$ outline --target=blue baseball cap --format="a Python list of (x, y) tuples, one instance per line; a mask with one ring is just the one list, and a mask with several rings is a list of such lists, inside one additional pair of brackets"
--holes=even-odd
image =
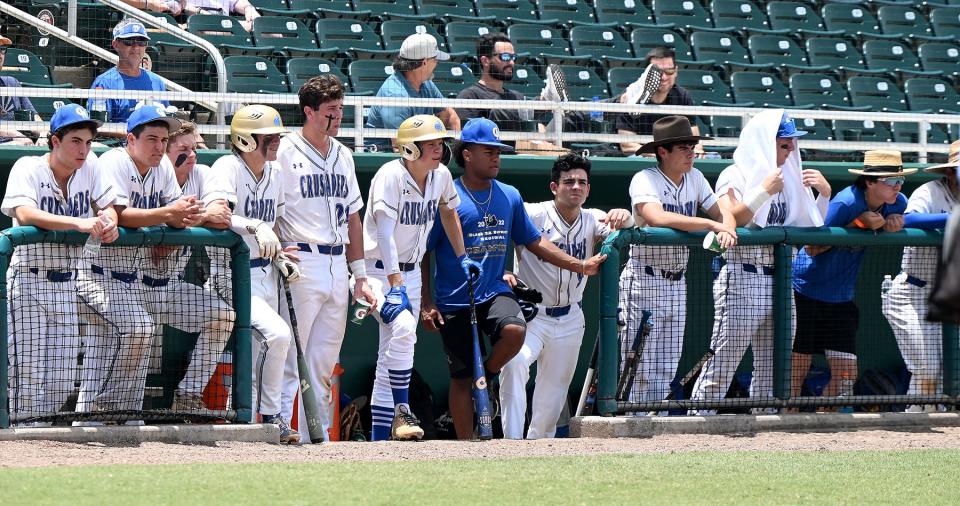
[(182, 123), (179, 119), (167, 116), (164, 106), (152, 105), (144, 105), (135, 110), (129, 117), (127, 121), (127, 133), (131, 132), (139, 126), (154, 121), (164, 121), (167, 125), (170, 132), (174, 132), (180, 129)]
[(466, 143), (479, 144), (498, 148), (505, 151), (513, 151), (513, 147), (500, 142), (500, 132), (498, 126), (491, 120), (484, 118), (472, 118), (463, 126), (460, 137), (461, 142)]
[(797, 130), (794, 120), (784, 113), (781, 120), (776, 136), (778, 138), (796, 138), (807, 134), (809, 132), (802, 130)]
[(50, 128), (51, 132), (55, 132), (65, 127), (79, 123), (94, 123), (98, 129), (102, 124), (102, 122), (91, 118), (87, 110), (78, 104), (64, 104), (56, 110), (50, 122)]
[(128, 18), (118, 23), (113, 30), (113, 39), (142, 38), (150, 40), (150, 38), (144, 25), (139, 21)]

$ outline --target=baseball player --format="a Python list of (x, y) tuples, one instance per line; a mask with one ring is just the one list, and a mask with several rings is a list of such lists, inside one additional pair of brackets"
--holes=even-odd
[[(908, 395), (934, 395), (942, 393), (942, 333), (940, 323), (926, 322), (927, 304), (938, 261), (938, 248), (906, 247), (903, 253), (902, 270), (895, 278), (889, 291), (882, 294), (882, 311), (892, 329), (905, 362), (912, 375)], [(960, 202), (956, 171), (960, 154), (960, 141), (956, 141), (950, 147), (949, 162), (929, 167), (924, 170), (944, 175), (941, 179), (924, 183), (910, 196), (904, 216), (904, 227), (932, 229), (944, 229), (950, 211)], [(936, 411), (938, 407), (932, 406), (912, 405), (907, 411)]]
[[(461, 201), (457, 211), (461, 221), (467, 256), (482, 264), (482, 274), (475, 279), (474, 288), (478, 330), (489, 336), (493, 348), (483, 365), (490, 383), (507, 362), (515, 356), (523, 345), (526, 325), (519, 306), (503, 276), (509, 242), (524, 246), (526, 251), (555, 266), (584, 275), (594, 275), (607, 256), (601, 255), (581, 259), (568, 254), (542, 236), (527, 214), (517, 189), (495, 180), (499, 170), (501, 150), (513, 150), (499, 140), (499, 130), (495, 123), (485, 118), (474, 118), (467, 122), (453, 150), (453, 157), (464, 170), (464, 175), (454, 183)], [(449, 403), (458, 439), (470, 439), (473, 435), (473, 405), (471, 398), (473, 359), (467, 275), (462, 260), (442, 228), (435, 223), (427, 242), (427, 250), (436, 250), (436, 305), (430, 290), (429, 260), (425, 257), (421, 265), (423, 281), (421, 319), (429, 330), (440, 330), (447, 357), (451, 379)]]
[(481, 270), (478, 264), (465, 255), (461, 227), (455, 210), (460, 201), (449, 170), (441, 161), (447, 149), (443, 141), (450, 138), (441, 120), (433, 115), (415, 115), (402, 122), (398, 129), (397, 142), (402, 157), (382, 165), (372, 180), (363, 224), (366, 265), (371, 287), (377, 295), (381, 311), (375, 315), (380, 324), (380, 340), (372, 404), (372, 440), (420, 440), (424, 434), (419, 422), (410, 409), (408, 389), (413, 369), (414, 349), (422, 286), (419, 264), (425, 251), (427, 236), (438, 216), (467, 276), (472, 267), (478, 277)]
[[(11, 415), (37, 415), (59, 411), (74, 388), (80, 339), (76, 331), (79, 325), (75, 283), (80, 247), (49, 244), (34, 244), (16, 247), (7, 274), (10, 310), (8, 314), (9, 410)], [(101, 122), (91, 120), (85, 109), (74, 103), (59, 108), (51, 118), (48, 155), (20, 157), (11, 169), (2, 203), (2, 212), (13, 219), (14, 226), (30, 225), (49, 230), (78, 230), (108, 243), (118, 238), (116, 214), (112, 206), (115, 199), (113, 189), (96, 171), (97, 158), (89, 148)]]
[[(717, 179), (716, 192), (721, 208), (729, 208), (739, 225), (755, 230), (771, 226), (821, 226), (831, 194), (831, 187), (818, 171), (803, 168), (795, 140), (807, 133), (797, 129), (793, 120), (782, 109), (766, 110), (753, 117), (742, 130), (739, 143), (734, 153), (734, 164), (726, 168)], [(693, 390), (692, 400), (718, 400), (723, 398), (748, 346), (753, 350), (753, 373), (750, 389), (750, 398), (773, 397), (773, 246), (739, 246), (724, 252), (725, 261), (714, 283), (715, 313), (711, 347), (716, 354), (706, 362)], [(715, 414), (716, 409), (695, 411), (700, 415)], [(810, 187), (819, 193), (815, 199)], [(766, 411), (755, 407), (754, 412)]]
[[(576, 366), (585, 325), (581, 302), (587, 279), (580, 274), (560, 269), (531, 256), (520, 245), (515, 249), (514, 275), (506, 275), (508, 284), (515, 287), (517, 276), (545, 297), (534, 318), (528, 322), (526, 335), (519, 353), (504, 366), (500, 378), (501, 419), (505, 438), (522, 439), (527, 405), (526, 388), (531, 366), (536, 361), (537, 367), (531, 422), (527, 432), (527, 439), (549, 438), (555, 436), (557, 421), (563, 407)], [(571, 153), (557, 158), (551, 170), (550, 188), (555, 200), (524, 205), (527, 213), (544, 238), (572, 256), (583, 259), (593, 256), (595, 243), (616, 229), (633, 226), (633, 218), (627, 209), (614, 209), (609, 212), (581, 208), (590, 191), (589, 176), (592, 163), (578, 154)]]
[[(281, 393), (285, 363), (292, 339), (289, 324), (280, 316), (278, 274), (281, 269), (290, 283), (299, 277), (299, 267), (288, 259), (296, 257), (291, 253), (282, 255), (279, 239), (273, 229), (276, 221), (285, 211), (280, 170), (276, 161), (282, 135), (287, 133), (276, 109), (263, 105), (251, 105), (242, 108), (235, 114), (231, 123), (232, 154), (223, 156), (214, 163), (212, 171), (226, 181), (226, 188), (236, 190), (236, 205), (230, 226), (231, 230), (242, 236), (250, 249), (251, 287), (251, 323), (255, 340), (253, 376), (255, 412), (261, 414), (261, 422), (278, 424), (282, 443), (296, 443), (300, 442), (300, 434), (289, 427), (286, 419), (281, 416)], [(213, 279), (226, 299), (230, 300), (230, 281), (224, 272), (215, 271)]]
[[(620, 307), (624, 312), (626, 324), (620, 335), (624, 356), (630, 350), (639, 331), (642, 310), (652, 311), (652, 329), (642, 346), (638, 375), (629, 395), (630, 401), (654, 401), (666, 398), (670, 392), (669, 385), (674, 376), (682, 350), (686, 313), (686, 285), (684, 278), (689, 252), (687, 246), (659, 246), (631, 245), (629, 259), (620, 277)], [(709, 184), (700, 171), (693, 168), (694, 150), (698, 142), (711, 138), (694, 135), (688, 119), (683, 116), (668, 116), (655, 122), (653, 128), (654, 141), (642, 145), (636, 154), (656, 153), (658, 163), (656, 167), (646, 169), (633, 176), (629, 189), (636, 226), (667, 227), (689, 232), (708, 230), (715, 231), (722, 247), (729, 248), (736, 244), (735, 219), (729, 211), (721, 208)], [(698, 209), (703, 209), (712, 219), (696, 217)]]
[[(80, 269), (77, 289), (83, 305), (82, 310), (92, 314), (85, 342), (86, 351), (77, 411), (142, 410), (147, 355), (155, 324), (145, 304), (160, 302), (149, 298), (145, 292), (159, 279), (159, 269), (155, 262), (164, 256), (150, 251), (151, 258), (141, 259), (141, 249), (129, 247), (104, 249), (89, 269)], [(100, 173), (116, 191), (115, 207), (119, 215), (119, 225), (129, 227), (164, 225), (180, 228), (196, 225), (201, 219), (201, 207), (193, 196), (183, 198), (172, 167), (164, 154), (170, 132), (179, 129), (180, 121), (166, 116), (163, 107), (148, 105), (134, 111), (127, 120), (127, 147), (113, 149), (103, 154), (99, 162)], [(143, 273), (137, 271), (143, 265)]]
[[(297, 246), (302, 272), (301, 281), (290, 286), (298, 318), (298, 330), (306, 361), (311, 372), (311, 383), (317, 392), (300, 392), (301, 395), (316, 395), (322, 418), (327, 416), (331, 402), (331, 378), (344, 336), (347, 313), (349, 286), (348, 264), (355, 280), (352, 292), (354, 299), (361, 298), (376, 307), (376, 298), (366, 282), (362, 225), (359, 212), (363, 205), (350, 150), (334, 138), (338, 132), (343, 113), (344, 86), (333, 75), (321, 75), (308, 80), (299, 91), (299, 104), (306, 117), (302, 131), (282, 138), (278, 154), (285, 209), (275, 224), (282, 244)], [(296, 349), (291, 345), (285, 367), (281, 411), (283, 418), (288, 419), (293, 415), (293, 402), (298, 390)], [(298, 428), (306, 426), (305, 414), (300, 409)], [(331, 420), (323, 419), (324, 438), (328, 433)], [(301, 442), (309, 442), (307, 431), (303, 431)]]

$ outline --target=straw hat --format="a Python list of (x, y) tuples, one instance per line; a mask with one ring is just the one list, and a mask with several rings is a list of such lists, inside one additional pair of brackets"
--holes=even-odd
[(954, 142), (950, 145), (950, 149), (947, 162), (942, 164), (936, 165), (930, 167), (924, 168), (924, 171), (929, 172), (934, 172), (943, 174), (947, 173), (947, 169), (954, 169), (958, 167), (958, 162), (960, 162), (960, 140)]
[(849, 172), (858, 175), (878, 177), (889, 177), (904, 176), (915, 173), (918, 169), (913, 168), (907, 169), (903, 168), (901, 153), (900, 151), (886, 150), (875, 150), (864, 152), (864, 165), (863, 169), (848, 169)]

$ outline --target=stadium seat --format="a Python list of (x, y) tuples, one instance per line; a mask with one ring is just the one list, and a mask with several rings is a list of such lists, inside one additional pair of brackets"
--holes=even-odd
[(325, 74), (331, 74), (335, 76), (349, 89), (350, 85), (348, 78), (333, 61), (320, 58), (311, 58), (292, 58), (286, 62), (286, 74), (289, 85), (292, 92), (296, 93), (304, 83), (314, 76)]
[(249, 3), (255, 7), (262, 16), (289, 16), (289, 6), (286, 0), (249, 0)]
[(810, 62), (814, 65), (827, 65), (836, 70), (851, 73), (880, 73), (866, 69), (863, 57), (853, 41), (839, 37), (811, 37), (806, 40), (806, 47)]
[(645, 58), (646, 54), (652, 49), (658, 47), (666, 47), (674, 49), (677, 60), (692, 60), (693, 56), (690, 47), (682, 36), (678, 33), (670, 29), (653, 27), (649, 28), (640, 27), (631, 31), (630, 36), (630, 41), (635, 55), (639, 58)]
[(410, 20), (389, 20), (382, 23), (380, 28), (385, 49), (398, 51), (406, 38), (415, 33), (426, 33), (435, 37), (438, 42), (439, 49), (444, 51), (448, 50), (445, 38), (432, 25)]
[(762, 31), (770, 29), (767, 15), (751, 0), (712, 0), (711, 7), (715, 26), (719, 28), (727, 28), (738, 31)]
[(592, 68), (578, 66), (566, 65), (561, 67), (565, 78), (568, 95), (571, 101), (590, 101), (595, 97), (602, 99), (609, 98), (609, 93), (606, 82), (599, 78)]
[(379, 17), (383, 20), (382, 14), (392, 14), (407, 15), (411, 16), (416, 14), (412, 0), (352, 0), (354, 11), (370, 11), (374, 17)]
[(718, 73), (711, 71), (692, 69), (686, 69), (678, 73), (676, 84), (688, 90), (691, 94), (696, 105), (715, 106), (728, 106), (734, 104), (733, 95), (729, 85), (721, 79)]
[(795, 120), (797, 128), (805, 131), (808, 133), (801, 139), (806, 140), (835, 140), (835, 136), (833, 130), (827, 121), (822, 119), (804, 118), (798, 118)]
[(872, 120), (834, 120), (834, 130), (837, 140), (844, 141), (869, 142), (890, 142), (892, 138), (889, 124), (882, 122), (876, 122)]
[(597, 21), (593, 6), (585, 0), (536, 0), (535, 2), (538, 13), (541, 20), (557, 20), (569, 26), (575, 23), (580, 24), (595, 24)]
[(457, 63), (449, 61), (437, 62), (439, 63), (434, 71), (432, 80), (446, 98), (456, 98), (460, 91), (476, 83), (478, 79), (474, 76), (473, 72)]
[(726, 33), (710, 31), (698, 31), (691, 34), (690, 42), (696, 61), (712, 60), (723, 65), (741, 69), (770, 69), (773, 65), (766, 64), (756, 65), (752, 64), (748, 52), (740, 43), (736, 37)]
[(191, 33), (205, 39), (218, 48), (223, 56), (251, 56), (265, 58), (269, 58), (274, 54), (275, 46), (255, 46), (250, 34), (243, 28), (237, 19), (227, 16), (207, 14), (194, 14), (189, 17), (187, 23), (187, 30)]
[(44, 120), (49, 121), (57, 109), (63, 105), (75, 103), (69, 99), (63, 98), (41, 97), (31, 97), (30, 99), (32, 104), (38, 113)]
[(822, 19), (810, 3), (795, 1), (771, 1), (767, 6), (767, 13), (769, 20), (770, 28), (776, 30), (787, 30), (793, 33), (812, 33), (825, 32), (826, 28)]
[(570, 40), (574, 56), (591, 56), (597, 59), (601, 58), (606, 59), (611, 57), (632, 59), (633, 55), (630, 43), (625, 40), (618, 30), (611, 28), (606, 28), (595, 25), (591, 26), (576, 26), (570, 30)]
[[(891, 133), (895, 142), (910, 143), (916, 143), (920, 142), (919, 135), (919, 124), (910, 122), (896, 122), (891, 125)], [(927, 144), (950, 144), (950, 138), (942, 124), (927, 123)]]
[(506, 84), (506, 88), (521, 93), (529, 99), (537, 99), (540, 95), (544, 86), (543, 80), (535, 70), (530, 66), (517, 65), (514, 69), (514, 76), (512, 80)]
[(790, 107), (794, 105), (790, 92), (777, 75), (771, 73), (747, 71), (743, 72), (734, 72), (731, 76), (731, 85), (736, 103), (752, 103), (757, 107)]
[(598, 24), (617, 23), (625, 27), (629, 28), (641, 26), (650, 27), (656, 26), (652, 13), (649, 9), (642, 1), (612, 0), (595, 0), (594, 5)]
[(880, 34), (880, 27), (878, 21), (869, 8), (862, 4), (856, 3), (844, 3), (837, 2), (824, 4), (821, 11), (822, 17), (826, 28), (831, 31), (840, 31), (847, 35)]
[(935, 37), (932, 27), (929, 22), (927, 16), (911, 5), (883, 5), (877, 11), (877, 18), (881, 28), (885, 34), (898, 36), (902, 38), (908, 38), (922, 40), (940, 39), (940, 37)]
[(8, 47), (6, 53), (3, 66), (0, 70), (0, 75), (11, 76), (15, 78), (25, 87), (47, 87), (70, 88), (75, 87), (69, 83), (58, 85), (53, 83), (49, 68), (33, 53), (23, 49)]
[(311, 10), (323, 9), (346, 10), (351, 10), (351, 4), (350, 0), (287, 0), (288, 7), (290, 11)]
[(752, 61), (756, 64), (764, 64), (773, 65), (787, 71), (827, 71), (831, 68), (825, 65), (817, 66), (810, 65), (806, 52), (792, 37), (785, 35), (756, 34), (749, 37), (747, 42)]
[(318, 20), (316, 27), (317, 38), (321, 48), (325, 49), (338, 48), (341, 53), (350, 55), (354, 58), (358, 57), (360, 52), (376, 53), (381, 52), (387, 55), (380, 37), (369, 24), (359, 21), (324, 18)]
[(904, 91), (910, 111), (928, 110), (935, 113), (960, 114), (960, 96), (952, 84), (945, 80), (933, 78), (913, 78), (905, 80)]
[[(165, 30), (160, 28), (156, 28), (151, 25), (145, 23), (145, 27), (150, 38), (150, 46), (156, 46), (158, 42), (173, 43), (178, 43), (185, 44), (186, 42)], [(152, 13), (148, 13), (161, 22), (173, 26), (179, 27), (175, 18), (169, 14), (165, 13)]]
[(336, 50), (321, 50), (318, 45), (315, 34), (309, 30), (303, 22), (292, 17), (278, 16), (263, 16), (254, 20), (253, 27), (254, 42), (259, 46), (272, 46), (286, 57), (310, 57), (333, 58), (337, 57)]
[(534, 21), (538, 19), (534, 5), (528, 0), (476, 0), (476, 8), (478, 16), (483, 17), (493, 17), (497, 23), (504, 25), (512, 23), (522, 23)]
[(468, 21), (473, 18), (477, 17), (472, 0), (468, 2), (457, 0), (413, 0), (418, 14), (432, 14), (438, 17), (442, 17), (459, 21)]
[(960, 37), (960, 7), (940, 7), (930, 11), (929, 17), (931, 26), (935, 35), (941, 37), (950, 37), (955, 40)]
[(870, 76), (857, 76), (849, 79), (847, 85), (850, 93), (851, 101), (854, 106), (869, 106), (873, 111), (902, 112), (908, 109), (905, 96), (895, 83), (885, 78)]
[(490, 25), (477, 22), (459, 21), (455, 21), (445, 24), (445, 31), (447, 46), (451, 52), (457, 52), (459, 53), (466, 52), (475, 56), (477, 41), (479, 37), (485, 34), (498, 32)]
[(515, 51), (519, 53), (527, 53), (542, 66), (544, 62), (544, 55), (552, 55), (560, 57), (571, 57), (572, 55), (567, 39), (561, 30), (540, 25), (524, 24), (514, 24), (507, 28), (507, 35), (513, 42)]
[(279, 71), (272, 61), (264, 58), (253, 56), (231, 56), (224, 59), (226, 70), (227, 88), (228, 92), (243, 93), (289, 93), (290, 89), (285, 75)]
[[(343, 20), (343, 22), (350, 22), (357, 21), (369, 24), (374, 24), (378, 21), (375, 20), (372, 12), (368, 10), (356, 11), (348, 9), (346, 10), (341, 10), (325, 8), (321, 8), (312, 12), (317, 19), (334, 19)], [(314, 30), (316, 26), (316, 22), (314, 22)]]
[(873, 70), (900, 72), (905, 75), (938, 75), (942, 73), (938, 71), (923, 71), (920, 62), (910, 46), (898, 40), (866, 40), (863, 45), (864, 57), (868, 67)]
[(618, 67), (609, 69), (607, 73), (607, 80), (611, 97), (616, 96), (624, 91), (630, 85), (638, 79), (643, 71), (643, 68), (629, 67)]
[(670, 24), (683, 29), (710, 28), (714, 26), (710, 15), (701, 4), (699, 0), (652, 0), (651, 9), (658, 26), (665, 27)]
[(354, 93), (361, 94), (369, 93), (375, 95), (382, 85), (385, 79), (394, 72), (390, 61), (380, 60), (359, 60), (351, 62), (348, 66), (348, 74)]
[(794, 104), (812, 104), (814, 108), (827, 109), (856, 110), (869, 110), (869, 107), (853, 108), (846, 89), (832, 74), (814, 74), (800, 73), (789, 76), (789, 86), (794, 98)]
[(960, 76), (960, 45), (952, 43), (929, 42), (920, 45), (918, 51), (919, 58), (924, 70), (931, 71), (940, 71), (949, 76), (955, 77)]

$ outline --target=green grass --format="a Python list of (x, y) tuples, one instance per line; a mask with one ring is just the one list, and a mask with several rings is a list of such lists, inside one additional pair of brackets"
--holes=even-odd
[(17, 468), (0, 470), (0, 491), (6, 504), (305, 504), (334, 505), (346, 503), (385, 504), (646, 504), (948, 504), (957, 503), (955, 485), (960, 477), (960, 450), (915, 450), (875, 452), (708, 452), (521, 459), (387, 462), (369, 463), (146, 465), (31, 468)]

